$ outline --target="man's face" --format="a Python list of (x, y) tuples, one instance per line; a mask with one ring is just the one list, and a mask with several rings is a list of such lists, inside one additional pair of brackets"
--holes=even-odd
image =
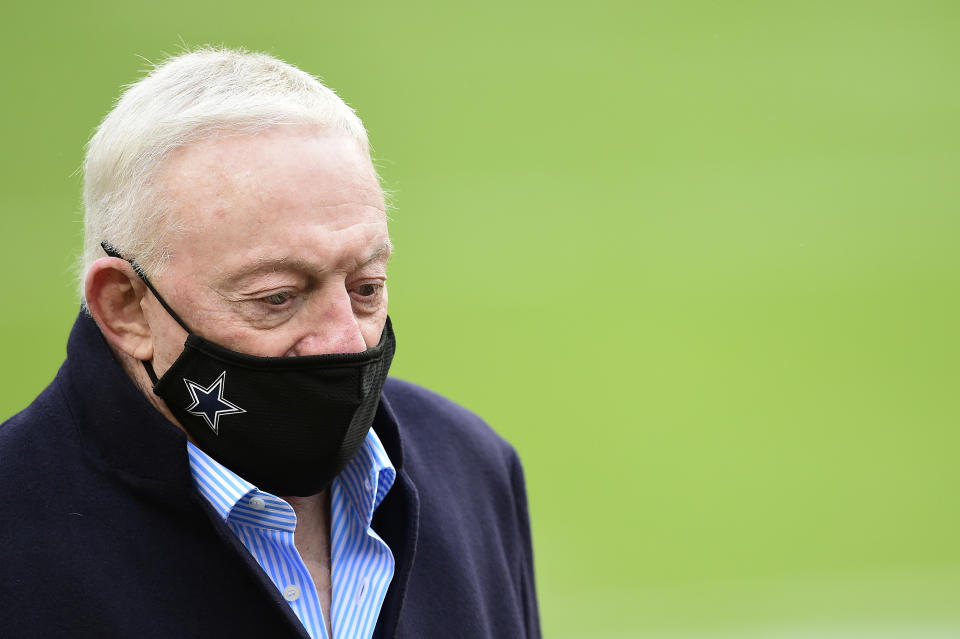
[[(387, 316), (386, 267), (390, 249), (383, 196), (370, 162), (354, 140), (342, 134), (301, 127), (277, 127), (262, 133), (209, 140), (180, 149), (165, 163), (159, 179), (171, 206), (171, 222), (183, 227), (172, 235), (169, 267), (153, 282), (162, 296), (194, 332), (229, 349), (258, 356), (294, 356), (361, 351), (378, 343)], [(153, 333), (155, 370), (161, 375), (181, 352), (186, 334), (150, 294), (141, 302)]]

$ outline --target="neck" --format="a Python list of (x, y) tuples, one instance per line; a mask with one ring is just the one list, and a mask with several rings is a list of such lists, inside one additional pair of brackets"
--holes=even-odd
[(298, 550), (305, 559), (309, 558), (321, 560), (329, 567), (330, 557), (329, 544), (330, 514), (329, 490), (324, 492), (306, 497), (283, 497), (293, 508), (297, 516), (297, 523), (295, 533), (295, 543)]
[(296, 513), (297, 521), (294, 537), (296, 547), (313, 580), (319, 597), (328, 634), (332, 636), (331, 630), (330, 611), (332, 594), (331, 581), (330, 532), (330, 499), (329, 490), (318, 494), (306, 497), (282, 497), (289, 503)]

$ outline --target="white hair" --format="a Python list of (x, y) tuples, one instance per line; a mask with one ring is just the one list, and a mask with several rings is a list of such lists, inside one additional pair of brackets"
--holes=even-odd
[(124, 92), (88, 142), (84, 167), (84, 253), (80, 280), (81, 296), (87, 271), (96, 259), (106, 256), (100, 244), (104, 240), (126, 257), (135, 260), (149, 274), (162, 270), (168, 252), (166, 241), (175, 229), (167, 217), (168, 205), (164, 202), (156, 178), (166, 157), (175, 149), (205, 139), (221, 135), (254, 133), (278, 125), (315, 125), (320, 128), (342, 131), (354, 138), (365, 153), (369, 154), (368, 136), (358, 116), (336, 94), (311, 75), (267, 54), (216, 48), (204, 48), (167, 59)]

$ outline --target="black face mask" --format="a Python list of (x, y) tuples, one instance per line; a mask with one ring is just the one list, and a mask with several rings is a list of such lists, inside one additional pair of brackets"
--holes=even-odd
[[(395, 349), (395, 338), (388, 317), (379, 344), (363, 352), (292, 357), (258, 357), (229, 350), (194, 334), (161, 297), (134, 261), (127, 259), (166, 311), (189, 333), (181, 354), (159, 380), (149, 361), (142, 362), (154, 385), (153, 390), (164, 402), (201, 450), (258, 488), (279, 496), (307, 496), (323, 491), (360, 449), (372, 424)], [(100, 243), (109, 256), (125, 259), (106, 242)]]

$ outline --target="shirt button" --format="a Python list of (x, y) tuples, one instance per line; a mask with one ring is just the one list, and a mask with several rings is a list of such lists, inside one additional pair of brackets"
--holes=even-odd
[(371, 491), (372, 489), (372, 485), (369, 479), (370, 478), (365, 478), (364, 483), (364, 485), (367, 491)]
[(289, 585), (284, 589), (283, 593), (284, 599), (290, 602), (296, 601), (300, 596), (300, 589), (295, 585)]
[(255, 496), (250, 499), (249, 503), (252, 508), (256, 510), (265, 510), (265, 501), (260, 496)]
[(355, 600), (355, 605), (359, 606), (363, 600), (365, 594), (369, 583), (369, 577), (364, 577), (359, 586), (357, 592)]

